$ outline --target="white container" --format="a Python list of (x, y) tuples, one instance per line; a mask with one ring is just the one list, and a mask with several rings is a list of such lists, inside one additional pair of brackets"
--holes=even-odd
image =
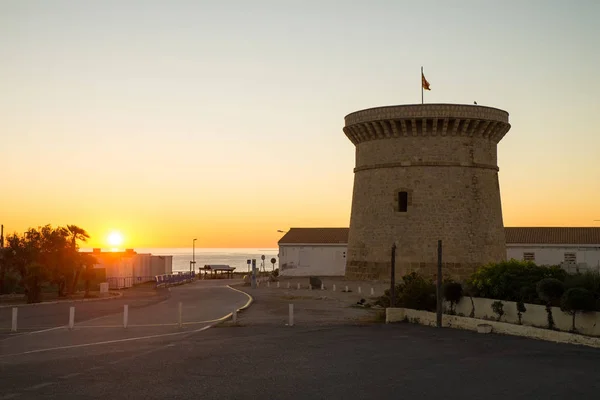
[(477, 327), (477, 332), (480, 333), (488, 334), (492, 332), (492, 325), (486, 324), (478, 324)]

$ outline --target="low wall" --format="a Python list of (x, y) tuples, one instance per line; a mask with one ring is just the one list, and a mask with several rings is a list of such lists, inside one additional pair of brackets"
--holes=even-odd
[[(590, 312), (588, 313), (578, 313), (575, 321), (577, 331), (585, 335), (600, 336), (600, 312)], [(525, 304), (527, 311), (522, 314), (522, 324), (528, 326), (541, 327), (545, 328), (548, 326), (547, 313), (544, 305)], [(473, 297), (474, 309), (474, 318), (497, 320), (497, 317), (492, 310), (491, 304), (498, 300), (483, 298), (479, 298)], [(557, 307), (552, 307), (552, 313), (556, 328), (561, 331), (570, 331), (572, 327), (572, 316), (562, 311)], [(502, 301), (504, 314), (501, 321), (513, 324), (518, 324), (518, 318), (516, 306), (516, 302), (506, 301)], [(456, 313), (465, 316), (470, 316), (472, 308), (471, 298), (467, 297), (463, 297), (456, 307)], [(445, 307), (449, 310), (449, 304), (445, 303)]]
[[(474, 318), (443, 314), (442, 319), (442, 327), (455, 328), (476, 331), (479, 324), (487, 324), (492, 326), (492, 332), (496, 333), (527, 337), (537, 339), (556, 342), (589, 346), (591, 347), (600, 348), (600, 338), (594, 338), (571, 333), (508, 323), (504, 322), (492, 321)], [(436, 314), (431, 312), (410, 309), (398, 308), (386, 308), (386, 323), (406, 321), (413, 323), (418, 323), (423, 325), (432, 326), (436, 326)]]

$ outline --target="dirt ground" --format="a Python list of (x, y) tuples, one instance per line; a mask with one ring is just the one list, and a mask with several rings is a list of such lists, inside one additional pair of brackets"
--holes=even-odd
[[(279, 288), (276, 282), (260, 282), (257, 288), (253, 289), (249, 286), (239, 285), (235, 287), (253, 296), (254, 301), (250, 308), (240, 313), (237, 318), (239, 325), (286, 325), (289, 321), (289, 305), (293, 303), (294, 311), (294, 324), (300, 326), (313, 326), (351, 324), (365, 324), (382, 321), (384, 309), (362, 307), (357, 304), (362, 298), (367, 303), (373, 304), (376, 298), (382, 295), (388, 285), (380, 283), (350, 281), (343, 278), (321, 278), (325, 289), (317, 288), (309, 289), (309, 278), (288, 278), (279, 280)], [(374, 295), (370, 295), (372, 288)]]

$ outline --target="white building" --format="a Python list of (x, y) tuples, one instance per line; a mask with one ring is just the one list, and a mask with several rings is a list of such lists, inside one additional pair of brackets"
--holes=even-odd
[(279, 241), (279, 254), (280, 276), (341, 276), (345, 275), (347, 240), (348, 242), (348, 228), (291, 228)]
[(590, 270), (600, 271), (600, 228), (596, 227), (506, 227), (507, 258), (512, 259), (533, 261), (538, 265), (561, 265), (570, 272)]
[[(600, 271), (600, 227), (505, 227), (507, 254), (507, 259), (534, 261), (538, 265), (561, 265), (570, 272), (590, 270)], [(349, 228), (291, 228), (279, 241), (279, 252), (280, 272), (281, 276), (341, 276), (345, 274), (346, 253)]]
[(123, 252), (102, 252), (101, 249), (93, 249), (92, 255), (98, 262), (94, 267), (95, 269), (104, 270), (106, 279), (109, 284), (110, 289), (119, 289), (132, 287), (135, 284), (153, 281), (156, 275), (172, 274), (172, 256), (156, 256), (149, 254), (138, 254), (132, 249), (128, 249)]

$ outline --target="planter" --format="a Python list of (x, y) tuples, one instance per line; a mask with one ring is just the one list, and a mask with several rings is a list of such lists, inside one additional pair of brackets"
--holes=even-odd
[(487, 334), (492, 332), (492, 325), (488, 324), (478, 324), (477, 327), (477, 332)]

